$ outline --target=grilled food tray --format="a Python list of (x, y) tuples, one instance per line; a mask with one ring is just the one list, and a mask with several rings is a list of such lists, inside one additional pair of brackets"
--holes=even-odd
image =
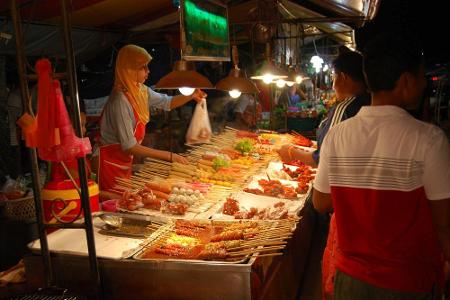
[[(240, 256), (232, 259), (218, 260), (208, 260), (185, 258), (164, 257), (160, 256), (156, 257), (146, 257), (146, 252), (151, 251), (166, 240), (167, 240), (169, 236), (175, 232), (175, 223), (169, 223), (160, 228), (158, 231), (154, 233), (153, 238), (146, 243), (133, 257), (133, 259), (147, 261), (160, 261), (162, 260), (167, 261), (188, 263), (209, 264), (242, 264), (248, 262), (253, 253)], [(198, 221), (194, 221), (207, 226), (226, 226), (233, 223), (243, 223), (242, 220), (230, 221), (223, 221), (203, 220)]]

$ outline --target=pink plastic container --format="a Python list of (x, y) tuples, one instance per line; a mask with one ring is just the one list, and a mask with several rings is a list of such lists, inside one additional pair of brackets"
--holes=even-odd
[(112, 212), (116, 212), (117, 210), (117, 205), (118, 199), (111, 199), (109, 200), (104, 201), (100, 204), (102, 205), (102, 209), (103, 211)]

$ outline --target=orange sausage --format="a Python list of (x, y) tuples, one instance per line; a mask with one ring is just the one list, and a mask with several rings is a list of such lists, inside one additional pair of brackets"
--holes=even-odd
[(159, 183), (153, 182), (149, 182), (145, 184), (146, 187), (153, 191), (159, 191), (170, 195), (171, 189), (169, 184), (162, 183), (164, 182)]
[(169, 194), (156, 190), (152, 190), (153, 194), (158, 198), (162, 198), (163, 199), (168, 200), (169, 196)]
[(207, 154), (203, 154), (202, 157), (203, 160), (211, 161), (217, 156), (213, 155)]
[(200, 164), (201, 164), (212, 167), (213, 163), (213, 162), (209, 160), (202, 159), (197, 162)]

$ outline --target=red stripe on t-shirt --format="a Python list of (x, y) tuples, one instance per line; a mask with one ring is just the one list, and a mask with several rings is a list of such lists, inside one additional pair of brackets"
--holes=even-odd
[(381, 190), (332, 186), (331, 191), (336, 219), (339, 249), (336, 254), (336, 265), (338, 269), (354, 277), (379, 287), (402, 291), (425, 292), (431, 291), (433, 285), (442, 279), (443, 261), (442, 253), (432, 221), (429, 201), (426, 197), (423, 187), (408, 192), (389, 190)]

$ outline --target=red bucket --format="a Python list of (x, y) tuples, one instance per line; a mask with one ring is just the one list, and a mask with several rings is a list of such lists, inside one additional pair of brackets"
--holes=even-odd
[[(52, 181), (47, 183), (41, 193), (41, 197), (43, 205), (45, 222), (50, 223), (56, 223), (55, 214), (59, 218), (65, 221), (71, 221), (78, 215), (81, 209), (81, 204), (80, 197), (73, 183), (69, 180), (64, 180), (62, 181)], [(88, 180), (88, 191), (90, 202), (91, 211), (94, 212), (99, 211), (99, 189), (97, 184), (93, 180)]]

